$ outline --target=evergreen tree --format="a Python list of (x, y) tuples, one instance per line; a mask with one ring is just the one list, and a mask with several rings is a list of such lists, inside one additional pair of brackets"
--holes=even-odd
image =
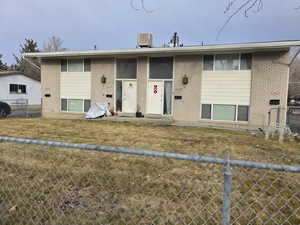
[(0, 53), (0, 71), (3, 71), (8, 70), (8, 67), (6, 63), (3, 63), (1, 57), (2, 59), (2, 55)]
[[(28, 62), (27, 64), (23, 57), (22, 54), (26, 53), (35, 52), (39, 52), (38, 46), (37, 42), (32, 39), (29, 39), (25, 38), (25, 42), (22, 44), (20, 44), (20, 48), (19, 52), (21, 55), (22, 56), (17, 57), (19, 56), (14, 55), (15, 61), (16, 59), (16, 64), (14, 64), (10, 67), (13, 68), (15, 70), (22, 71), (24, 72), (26, 68), (27, 65), (28, 67)], [(37, 62), (33, 62), (37, 64), (39, 63)]]

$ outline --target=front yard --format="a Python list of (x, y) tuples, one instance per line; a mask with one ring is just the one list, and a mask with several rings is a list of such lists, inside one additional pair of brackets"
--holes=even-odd
[[(3, 224), (177, 224), (219, 224), (221, 216), (220, 209), (222, 202), (222, 166), (156, 158), (46, 147), (2, 142), (0, 146), (0, 184), (0, 215)], [(191, 154), (224, 157), (224, 149), (231, 148), (231, 158), (281, 164), (300, 165), (300, 143), (288, 141), (280, 145), (276, 140), (265, 141), (262, 135), (254, 135), (247, 132), (239, 132), (199, 128), (167, 126), (162, 126), (144, 123), (38, 119), (12, 119), (0, 119), (0, 136), (18, 137), (47, 140), (116, 146)], [(234, 168), (234, 200), (233, 217), (239, 219), (233, 224), (246, 224), (255, 218), (256, 224), (274, 224), (282, 222), (289, 216), (290, 224), (300, 224), (299, 198), (299, 174), (278, 173), (251, 169)], [(263, 223), (279, 210), (281, 212), (268, 223)], [(252, 202), (260, 195), (258, 205)], [(280, 192), (280, 198), (273, 198)], [(282, 206), (288, 201), (288, 207)], [(246, 210), (248, 206), (252, 210)]]

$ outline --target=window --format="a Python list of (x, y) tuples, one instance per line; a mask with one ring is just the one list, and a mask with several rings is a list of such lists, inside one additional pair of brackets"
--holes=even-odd
[(83, 72), (83, 60), (81, 59), (71, 59), (73, 60), (68, 60), (68, 72)]
[(10, 84), (9, 87), (10, 93), (15, 94), (26, 94), (26, 85), (16, 84)]
[(90, 106), (90, 100), (86, 99), (61, 99), (61, 111), (68, 112), (87, 112), (89, 110)]
[(220, 55), (216, 55), (215, 58), (215, 70), (239, 70), (239, 54), (224, 54)]
[(91, 70), (91, 60), (89, 59), (84, 59), (84, 72), (90, 72)]
[(240, 121), (248, 121), (249, 107), (247, 106), (238, 106), (238, 115), (237, 120)]
[(172, 81), (165, 81), (164, 84), (164, 98), (163, 113), (166, 115), (170, 115), (172, 112)]
[(217, 104), (213, 106), (213, 120), (233, 121), (235, 121), (236, 113), (236, 106), (234, 105), (221, 105)]
[(205, 55), (204, 58), (204, 70), (209, 71), (213, 71), (214, 63), (214, 56), (212, 55)]
[(117, 79), (136, 79), (137, 71), (137, 60), (135, 59), (118, 59), (117, 62)]
[(252, 54), (241, 54), (241, 62), (240, 69), (243, 70), (250, 70), (252, 66)]
[(252, 66), (252, 54), (248, 53), (250, 54), (225, 54), (209, 55), (205, 55), (203, 58), (203, 70), (208, 71), (214, 71), (212, 70), (218, 71), (239, 70), (251, 70)]
[(91, 101), (89, 100), (84, 100), (84, 112), (88, 112), (91, 106)]
[(201, 116), (202, 114), (202, 119), (211, 119), (211, 111), (212, 105), (210, 104), (202, 104), (202, 112)]
[(91, 70), (91, 60), (89, 59), (63, 59), (65, 60), (61, 60), (61, 72), (90, 72)]
[(68, 64), (67, 66), (68, 62), (67, 60), (61, 60), (61, 72), (67, 72), (68, 70)]
[(201, 118), (204, 119), (214, 120), (227, 121), (237, 121), (246, 122), (248, 121), (249, 111), (249, 106), (239, 105), (234, 105), (214, 104), (202, 104), (201, 114)]
[(173, 57), (159, 57), (155, 58), (150, 58), (150, 67), (149, 78), (152, 79), (172, 79), (173, 77)]
[(122, 112), (122, 80), (117, 80), (116, 83), (116, 111)]
[(68, 111), (68, 108), (67, 99), (61, 99), (61, 111)]

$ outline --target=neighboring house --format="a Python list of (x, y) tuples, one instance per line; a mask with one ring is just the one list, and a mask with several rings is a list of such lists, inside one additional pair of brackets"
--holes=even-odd
[[(43, 102), (42, 112), (44, 117), (65, 117), (82, 114), (87, 111), (91, 103), (104, 101), (110, 103), (111, 109), (120, 115), (135, 116), (138, 111), (146, 117), (165, 118), (170, 118), (174, 120), (216, 126), (256, 128), (267, 126), (270, 117), (271, 123), (279, 122), (285, 126), (288, 89), (289, 69), (287, 65), (291, 55), (291, 48), (300, 46), (300, 41), (290, 41), (202, 46), (151, 48), (151, 38), (148, 44), (144, 44), (142, 48), (118, 50), (100, 50), (39, 53), (26, 53), (25, 57), (32, 58), (36, 57), (41, 59), (42, 94)], [(277, 108), (281, 109), (277, 116)]]
[(26, 75), (24, 73), (16, 71), (2, 71), (0, 74), (0, 101), (4, 101), (10, 104), (15, 104), (19, 101), (25, 100), (30, 105), (41, 105), (41, 85), (40, 78), (32, 76)]

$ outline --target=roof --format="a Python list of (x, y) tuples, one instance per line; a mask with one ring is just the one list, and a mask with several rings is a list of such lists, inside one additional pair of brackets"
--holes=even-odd
[(30, 75), (20, 71), (0, 71), (0, 77), (7, 76), (18, 75), (22, 75), (32, 79), (40, 82), (41, 81), (40, 76), (38, 76)]
[(295, 47), (300, 46), (300, 40), (295, 40), (293, 41), (285, 41), (263, 42), (255, 43), (233, 44), (212, 45), (198, 46), (172, 47), (139, 48), (129, 49), (103, 50), (72, 51), (54, 52), (48, 52), (26, 53), (23, 55), (26, 57), (51, 58), (60, 57), (78, 57), (83, 56), (87, 57), (98, 56), (108, 56), (131, 55), (168, 54), (191, 54), (216, 52), (237, 51), (273, 51), (275, 50), (280, 51), (284, 50), (287, 51), (291, 47)]

